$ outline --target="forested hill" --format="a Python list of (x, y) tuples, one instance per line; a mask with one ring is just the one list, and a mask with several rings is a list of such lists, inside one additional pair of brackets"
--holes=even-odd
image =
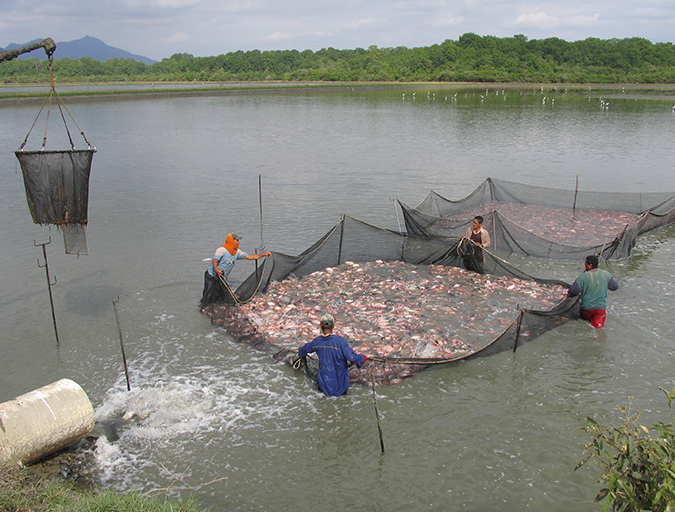
[[(91, 58), (63, 59), (54, 62), (54, 72), (57, 81), (253, 81), (272, 80), (295, 81), (402, 81), (565, 83), (675, 83), (675, 48), (673, 43), (654, 43), (642, 38), (613, 39), (605, 40), (594, 38), (571, 42), (556, 38), (529, 40), (524, 35), (502, 38), (466, 33), (457, 40), (449, 40), (428, 47), (362, 48), (342, 50), (327, 48), (320, 50), (238, 51), (211, 57), (195, 57), (189, 54), (178, 54), (149, 65), (130, 59), (110, 59), (102, 63)], [(0, 64), (0, 81), (7, 83), (32, 83), (48, 81), (47, 63), (32, 58)]]

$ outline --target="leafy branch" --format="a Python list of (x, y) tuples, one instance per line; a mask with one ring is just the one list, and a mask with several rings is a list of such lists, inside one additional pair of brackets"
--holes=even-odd
[(622, 423), (617, 427), (603, 427), (596, 421), (588, 416), (584, 429), (591, 437), (591, 442), (585, 446), (586, 457), (576, 466), (575, 470), (587, 463), (592, 461), (602, 469), (598, 482), (607, 484), (596, 496), (595, 502), (605, 500), (603, 511), (611, 507), (611, 511), (634, 512), (649, 510), (656, 512), (668, 512), (675, 511), (675, 434), (672, 404), (675, 399), (675, 387), (669, 392), (661, 388), (667, 396), (672, 423), (666, 424), (659, 422), (652, 426), (659, 436), (651, 437), (649, 429), (640, 423), (640, 411), (632, 412), (632, 398), (627, 406), (618, 407), (624, 418)]

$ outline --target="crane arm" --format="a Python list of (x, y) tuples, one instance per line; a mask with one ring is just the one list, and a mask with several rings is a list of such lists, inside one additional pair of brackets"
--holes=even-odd
[(44, 48), (44, 49), (48, 56), (51, 56), (56, 49), (56, 45), (52, 38), (47, 38), (41, 41), (33, 43), (17, 49), (0, 52), (0, 62), (8, 61), (16, 58), (21, 54), (30, 52), (38, 48)]

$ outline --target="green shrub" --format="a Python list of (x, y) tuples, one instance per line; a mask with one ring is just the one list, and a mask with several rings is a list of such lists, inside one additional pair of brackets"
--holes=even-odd
[(656, 512), (675, 512), (675, 433), (672, 403), (675, 399), (675, 387), (670, 393), (661, 388), (666, 393), (671, 419), (671, 424), (658, 423), (652, 426), (657, 436), (650, 435), (650, 430), (639, 422), (640, 412), (631, 412), (632, 398), (628, 406), (618, 407), (625, 419), (619, 427), (601, 427), (593, 418), (586, 418), (587, 425), (584, 429), (591, 437), (591, 441), (585, 448), (584, 454), (589, 454), (574, 468), (577, 469), (591, 460), (602, 469), (598, 482), (607, 484), (596, 497), (596, 502), (605, 500), (604, 510), (611, 506), (612, 511), (633, 512), (644, 510)]

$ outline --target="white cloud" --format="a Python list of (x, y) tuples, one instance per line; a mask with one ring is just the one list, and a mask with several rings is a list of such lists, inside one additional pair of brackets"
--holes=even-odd
[(534, 14), (521, 15), (516, 18), (515, 23), (517, 25), (540, 28), (541, 29), (550, 29), (560, 25), (560, 19), (542, 12), (532, 13)]
[(177, 32), (167, 39), (167, 42), (172, 43), (180, 43), (188, 41), (190, 39), (189, 35), (185, 32)]
[(576, 27), (591, 27), (597, 25), (601, 14), (597, 13), (591, 16), (580, 15), (574, 16), (569, 16), (563, 19), (563, 23), (567, 26)]
[(96, 2), (81, 0), (32, 0), (29, 7), (21, 0), (0, 0), (0, 47), (13, 42), (18, 44), (48, 36), (57, 41), (71, 41), (88, 35), (99, 38), (110, 45), (159, 60), (176, 51), (205, 56), (240, 50), (307, 49), (400, 46), (415, 47), (436, 44), (448, 39), (457, 39), (465, 32), (503, 37), (521, 33), (531, 39), (555, 37), (571, 41), (593, 37), (604, 39), (631, 37), (643, 37), (654, 42), (675, 42), (675, 0), (489, 0), (342, 0), (338, 2), (326, 0), (115, 0)]
[(447, 18), (443, 18), (435, 20), (432, 23), (433, 26), (455, 26), (459, 25), (463, 22), (465, 18), (460, 16), (460, 17)]
[(173, 9), (177, 8), (188, 7), (198, 4), (200, 0), (155, 0), (154, 2), (158, 7), (163, 8), (169, 8)]
[(281, 32), (275, 32), (261, 39), (263, 40), (267, 40), (274, 41), (290, 39), (292, 37), (290, 34)]
[(356, 22), (346, 24), (346, 27), (352, 29), (357, 28), (363, 26), (374, 25), (380, 23), (382, 20), (377, 19), (373, 18), (368, 18), (366, 19), (362, 19)]

